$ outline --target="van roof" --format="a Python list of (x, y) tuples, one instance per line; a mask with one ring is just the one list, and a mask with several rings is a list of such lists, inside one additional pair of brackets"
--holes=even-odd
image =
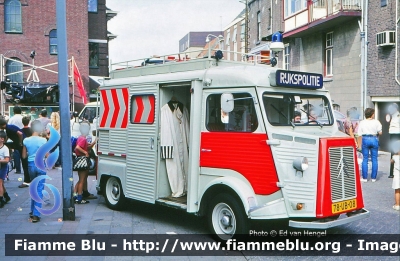
[[(277, 71), (279, 68), (269, 66), (260, 64), (226, 61), (221, 60), (217, 62), (213, 59), (202, 59), (192, 60), (180, 63), (168, 63), (156, 65), (146, 66), (135, 68), (128, 68), (111, 72), (112, 79), (106, 80), (100, 89), (106, 89), (121, 86), (147, 84), (162, 84), (166, 85), (181, 82), (190, 82), (194, 80), (204, 81), (203, 88), (218, 88), (245, 87), (253, 86), (268, 87), (275, 88), (270, 85), (270, 74)], [(323, 88), (317, 91), (325, 91)]]
[(85, 107), (97, 107), (99, 105), (98, 102), (90, 102), (86, 104)]

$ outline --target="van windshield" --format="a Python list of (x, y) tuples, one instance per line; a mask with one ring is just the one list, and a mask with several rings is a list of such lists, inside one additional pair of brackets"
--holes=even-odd
[[(94, 118), (99, 116), (99, 107), (90, 107), (85, 107), (82, 112), (81, 111), (80, 117), (82, 120), (86, 120), (90, 122), (91, 123), (93, 123)], [(96, 108), (97, 108), (97, 116), (96, 113)]]
[(299, 94), (275, 93), (265, 92), (263, 95), (264, 108), (266, 112), (270, 124), (276, 126), (308, 126), (312, 125), (323, 126), (332, 125), (334, 121), (328, 99), (324, 96), (319, 95)]

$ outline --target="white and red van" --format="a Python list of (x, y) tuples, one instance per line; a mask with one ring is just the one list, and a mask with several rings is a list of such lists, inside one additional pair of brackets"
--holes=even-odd
[[(289, 219), (289, 226), (307, 228), (324, 229), (355, 221), (370, 216), (364, 205), (354, 140), (340, 132), (334, 118), (330, 95), (323, 87), (323, 75), (310, 73), (280, 70), (263, 64), (221, 60), (217, 60), (212, 58), (169, 61), (160, 64), (125, 68), (111, 71), (111, 79), (106, 81), (101, 87), (98, 152), (98, 179), (97, 188), (104, 195), (107, 205), (113, 209), (123, 208), (123, 200), (127, 198), (154, 204), (160, 204), (183, 209), (190, 213), (206, 216), (212, 232), (223, 238), (229, 238), (239, 234), (248, 234), (249, 219), (268, 220)], [(175, 96), (189, 111), (189, 159), (187, 175), (187, 196), (172, 198), (165, 161), (161, 156), (160, 145), (160, 108)]]

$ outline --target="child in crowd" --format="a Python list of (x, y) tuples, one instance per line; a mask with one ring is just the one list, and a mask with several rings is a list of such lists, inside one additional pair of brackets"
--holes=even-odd
[[(33, 136), (32, 135), (32, 131), (30, 127), (29, 126), (31, 121), (31, 117), (29, 116), (24, 116), (22, 119), (23, 127), (21, 130), (25, 137), (25, 138)], [(29, 172), (28, 165), (28, 160), (26, 159), (21, 158), (22, 166), (23, 164), (23, 169)], [(29, 173), (28, 174), (29, 176)]]
[[(33, 132), (31, 137), (24, 139), (23, 143), (22, 158), (26, 159), (27, 157), (28, 163), (28, 169), (30, 177), (32, 181), (37, 177), (42, 175), (46, 175), (46, 172), (38, 168), (35, 163), (35, 157), (37, 152), (39, 148), (45, 144), (48, 140), (38, 135), (43, 132), (44, 128), (42, 124), (39, 120), (35, 120), (31, 123), (31, 127)], [(31, 211), (29, 214), (33, 223), (40, 222), (40, 212), (36, 209), (42, 207), (42, 203), (37, 202), (31, 199)], [(37, 192), (40, 198), (43, 198), (43, 192), (45, 179), (38, 181)]]
[[(79, 170), (78, 175), (79, 179), (75, 187), (75, 191), (76, 195), (75, 202), (77, 204), (85, 204), (90, 202), (85, 199), (93, 199), (98, 198), (87, 191), (87, 180), (89, 172), (89, 169), (84, 170)], [(75, 153), (78, 157), (81, 156), (89, 157), (89, 152), (95, 143), (93, 142), (89, 144), (87, 140), (88, 135), (90, 130), (90, 124), (87, 120), (80, 123), (80, 128), (81, 136), (79, 136), (76, 144)]]
[(395, 204), (392, 208), (399, 211), (400, 209), (400, 142), (396, 142), (396, 145), (394, 145), (396, 148), (397, 153), (392, 156), (391, 163), (394, 164), (393, 175), (392, 187), (395, 191)]
[(2, 208), (6, 203), (10, 201), (10, 198), (5, 188), (4, 183), (8, 171), (8, 167), (7, 163), (9, 162), (9, 151), (8, 147), (4, 144), (7, 138), (6, 134), (4, 131), (0, 131), (0, 165), (1, 163), (0, 172), (0, 208)]
[(23, 126), (22, 131), (25, 135), (25, 137), (29, 137), (32, 136), (32, 131), (30, 127), (29, 126), (31, 119), (31, 117), (29, 116), (24, 116), (22, 119)]

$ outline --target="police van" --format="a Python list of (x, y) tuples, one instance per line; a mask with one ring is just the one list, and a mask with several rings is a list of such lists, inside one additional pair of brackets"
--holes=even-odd
[[(110, 71), (111, 78), (100, 87), (100, 109), (98, 151), (98, 171), (97, 188), (104, 195), (107, 206), (112, 209), (123, 209), (125, 198), (173, 207), (207, 218), (211, 232), (224, 239), (248, 233), (250, 219), (265, 220), (288, 219), (290, 227), (324, 229), (341, 225), (368, 217), (369, 213), (364, 207), (354, 140), (340, 132), (335, 121), (329, 92), (323, 88), (323, 75), (313, 73), (283, 70), (260, 63), (260, 57), (243, 61), (230, 61), (209, 56), (201, 59), (183, 59), (179, 55), (160, 57), (161, 63), (135, 66), (128, 62), (124, 63), (125, 67)], [(163, 143), (165, 130), (172, 126), (168, 121), (175, 117), (181, 117), (171, 136), (176, 141), (167, 146)], [(166, 117), (162, 113), (169, 113), (167, 105), (174, 112)]]

